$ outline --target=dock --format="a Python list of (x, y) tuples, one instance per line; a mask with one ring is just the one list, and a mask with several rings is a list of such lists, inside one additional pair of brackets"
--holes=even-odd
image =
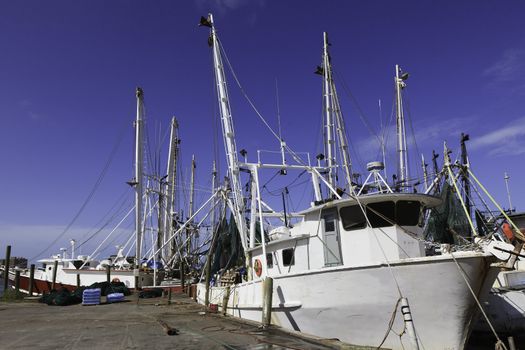
[(344, 349), (367, 350), (376, 348), (349, 345), (338, 341), (307, 336), (297, 332), (289, 332), (274, 326), (264, 329), (257, 323), (209, 312), (202, 306), (196, 303), (185, 294), (174, 294), (170, 304), (166, 297), (140, 299), (135, 295), (128, 296), (125, 302), (85, 306), (81, 305), (61, 306), (50, 306), (39, 303), (35, 300), (19, 302), (0, 302), (0, 337), (3, 347), (10, 349), (128, 349), (237, 349), (241, 350), (286, 349)]

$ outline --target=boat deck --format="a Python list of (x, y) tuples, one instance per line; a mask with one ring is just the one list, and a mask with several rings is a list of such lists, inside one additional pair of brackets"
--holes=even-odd
[[(127, 298), (127, 302), (92, 306), (73, 305), (69, 306), (49, 306), (35, 302), (16, 302), (8, 303), (0, 302), (0, 337), (3, 347), (11, 349), (142, 349), (150, 348), (161, 349), (248, 349), (256, 350), (269, 349), (370, 349), (373, 348), (352, 346), (333, 340), (311, 338), (287, 332), (272, 327), (266, 330), (259, 329), (257, 324), (206, 312), (202, 306), (198, 305), (184, 294), (173, 294), (172, 304), (168, 305), (167, 298), (138, 299), (133, 295)], [(162, 323), (178, 330), (178, 335), (166, 335)]]

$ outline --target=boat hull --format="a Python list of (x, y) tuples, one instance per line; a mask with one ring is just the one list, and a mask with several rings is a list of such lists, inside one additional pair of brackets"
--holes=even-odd
[[(401, 338), (395, 334), (403, 331), (403, 316), (396, 305), (400, 296), (394, 277), (402, 294), (409, 302), (418, 338), (426, 349), (461, 349), (465, 344), (471, 328), (472, 321), (477, 312), (476, 304), (456, 264), (450, 255), (431, 257), (409, 259), (391, 264), (392, 269), (383, 264), (348, 268), (330, 268), (314, 271), (273, 277), (272, 324), (326, 338), (337, 338), (345, 342), (358, 345), (379, 346), (386, 334), (386, 339), (382, 346), (387, 348), (398, 349), (409, 346), (409, 340), (406, 335)], [(231, 315), (260, 322), (262, 315), (262, 279), (231, 286), (227, 312)], [(478, 296), (486, 295), (500, 269), (491, 266), (492, 258), (483, 253), (455, 253), (458, 263), (465, 272), (473, 289)], [(225, 287), (212, 287), (209, 302), (221, 305)], [(197, 293), (198, 302), (204, 303), (205, 286), (200, 283)], [(389, 332), (389, 323), (394, 313), (395, 319)]]
[[(106, 271), (93, 269), (87, 270), (59, 269), (58, 268), (55, 283), (55, 289), (65, 288), (73, 292), (77, 287), (77, 273), (79, 277), (80, 286), (89, 286), (97, 282), (103, 282), (107, 281), (107, 275)], [(52, 276), (45, 271), (36, 269), (33, 282), (33, 293), (42, 294), (52, 290)], [(134, 288), (134, 270), (112, 270), (110, 276), (110, 280), (117, 280), (123, 283), (129, 288)], [(29, 291), (30, 278), (28, 270), (22, 270), (20, 274), (20, 278), (19, 282), (21, 290), (25, 292)], [(153, 277), (149, 274), (142, 273), (139, 275), (143, 285), (151, 285)], [(15, 278), (14, 270), (9, 270), (9, 279), (13, 282)]]

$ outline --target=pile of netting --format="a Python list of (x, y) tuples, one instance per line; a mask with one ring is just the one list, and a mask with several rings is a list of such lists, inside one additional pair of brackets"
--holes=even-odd
[(63, 287), (57, 290), (52, 290), (48, 293), (44, 293), (39, 300), (39, 302), (49, 305), (64, 306), (78, 304), (82, 302), (82, 297), (84, 289), (91, 289), (100, 288), (101, 292), (101, 296), (106, 296), (113, 293), (122, 293), (127, 296), (131, 294), (130, 290), (126, 286), (123, 282), (98, 282), (86, 287), (80, 287), (71, 292)]

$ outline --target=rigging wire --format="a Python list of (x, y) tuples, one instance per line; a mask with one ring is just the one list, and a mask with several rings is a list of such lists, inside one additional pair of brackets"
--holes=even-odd
[(72, 219), (63, 231), (45, 248), (29, 260), (31, 261), (34, 260), (42, 255), (47, 251), (63, 237), (70, 229), (80, 216), (95, 194), (106, 175), (109, 168), (112, 163), (116, 153), (123, 139), (125, 133), (124, 132), (126, 129), (123, 128), (118, 136), (116, 141), (111, 151), (109, 156), (104, 165), (103, 168), (88, 195)]

